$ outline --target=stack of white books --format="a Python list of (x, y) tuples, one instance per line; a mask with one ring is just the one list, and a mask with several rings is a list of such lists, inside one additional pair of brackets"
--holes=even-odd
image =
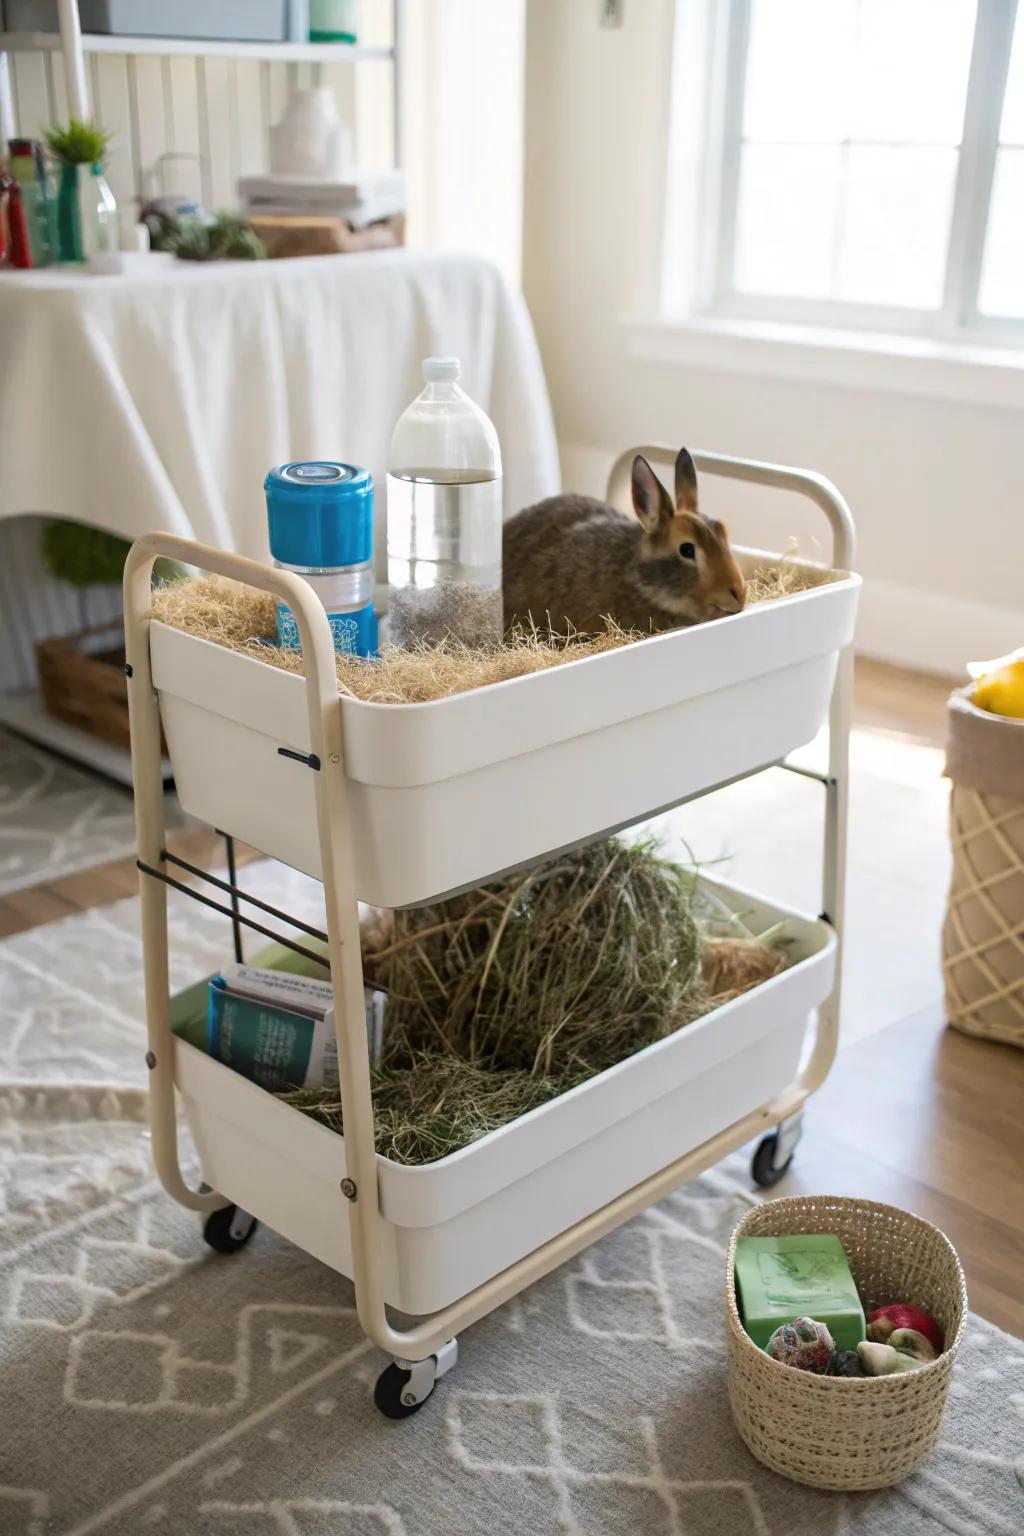
[(238, 188), (243, 214), (250, 218), (265, 214), (311, 215), (341, 217), (353, 228), (359, 228), (404, 212), (406, 205), (406, 189), (404, 173), (399, 170), (368, 172), (352, 170), (345, 178), (333, 180), (294, 174), (279, 173), (239, 178)]

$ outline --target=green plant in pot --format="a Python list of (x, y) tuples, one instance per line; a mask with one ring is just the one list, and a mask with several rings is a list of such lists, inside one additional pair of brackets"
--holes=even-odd
[[(68, 584), (77, 591), (81, 629), (88, 629), (87, 592), (92, 587), (120, 585), (124, 564), (131, 546), (129, 541), (105, 530), (66, 520), (59, 520), (48, 524), (42, 532), (41, 553), (51, 576)], [(187, 573), (186, 568), (176, 561), (160, 557), (154, 565), (154, 580), (166, 582), (179, 579)]]
[(79, 262), (100, 251), (116, 250), (118, 245), (117, 206), (103, 172), (103, 164), (112, 136), (93, 122), (71, 118), (66, 126), (54, 126), (45, 131), (44, 137), (49, 152), (60, 164), (57, 204), (58, 245), (60, 261)]

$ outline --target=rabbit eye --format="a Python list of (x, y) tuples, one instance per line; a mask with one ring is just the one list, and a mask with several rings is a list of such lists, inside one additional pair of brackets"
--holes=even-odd
[(695, 545), (688, 541), (683, 543), (679, 547), (679, 555), (685, 559), (691, 560), (695, 559)]

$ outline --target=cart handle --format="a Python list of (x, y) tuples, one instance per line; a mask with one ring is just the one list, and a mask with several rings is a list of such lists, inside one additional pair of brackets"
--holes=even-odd
[[(854, 562), (856, 540), (853, 518), (846, 501), (829, 479), (815, 472), (697, 450), (691, 453), (698, 472), (793, 492), (810, 500), (825, 514), (830, 526), (832, 538), (832, 567), (849, 572)], [(672, 469), (678, 451), (661, 443), (627, 449), (614, 461), (608, 479), (607, 500), (614, 505), (628, 505), (630, 477), (634, 458), (638, 453), (657, 465)]]
[[(331, 833), (332, 817), (347, 834), (348, 818), (342, 725), (333, 636), (325, 611), (309, 584), (296, 574), (160, 531), (142, 536), (132, 546), (125, 563), (123, 583), (126, 653), (137, 842), (140, 862), (158, 869), (164, 856), (165, 830), (160, 754), (160, 721), (149, 650), (152, 568), (157, 557), (166, 556), (270, 592), (291, 609), (298, 626), (305, 665), (305, 684), (311, 747), (325, 770), (316, 775), (316, 808), (328, 913), (329, 959), (337, 1002), (336, 1029), (341, 1067), (341, 1094), (349, 1139), (348, 1168), (366, 1192), (359, 1208), (377, 1210), (376, 1166), (366, 1031), (351, 1029), (348, 1021), (363, 1018), (364, 1008), (356, 898), (349, 861), (336, 853)], [(140, 886), (150, 1079), (149, 1113), (154, 1161), (163, 1187), (182, 1205), (205, 1213), (227, 1203), (220, 1193), (192, 1190), (184, 1183), (178, 1158), (173, 1060), (169, 1011), (166, 887), (154, 879), (143, 879)], [(380, 1289), (378, 1278), (362, 1288), (375, 1295)]]

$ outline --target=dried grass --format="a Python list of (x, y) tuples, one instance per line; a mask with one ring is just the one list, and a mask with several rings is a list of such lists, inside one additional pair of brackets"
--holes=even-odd
[(717, 1007), (781, 972), (788, 965), (784, 952), (759, 939), (726, 937), (705, 940), (702, 957), (702, 975), (710, 1007)]
[(478, 1067), (519, 1070), (540, 1076), (598, 1072), (697, 1016), (703, 1007), (699, 936), (691, 909), (696, 881), (692, 871), (658, 856), (653, 844), (608, 839), (435, 905), (396, 912), (392, 944), (366, 960), (368, 977), (388, 992), (388, 1049), (392, 1062), (426, 1051), (454, 1054)]
[(843, 573), (826, 568), (799, 564), (784, 558), (776, 563), (766, 563), (756, 568), (746, 580), (746, 599), (748, 605), (777, 600), (842, 579)]
[[(693, 870), (659, 857), (653, 844), (609, 839), (427, 908), (396, 912), (385, 946), (363, 956), (368, 978), (389, 991), (383, 1060), (372, 1074), (377, 1151), (397, 1162), (421, 1164), (447, 1155), (625, 1059), (786, 965), (785, 958), (762, 941), (739, 937), (703, 940), (695, 915), (699, 906), (709, 926), (743, 930), (717, 897), (706, 901)], [(336, 1090), (302, 1090), (286, 1096), (286, 1101), (340, 1132), (343, 1120)]]
[[(512, 629), (500, 645), (475, 649), (450, 636), (435, 644), (418, 644), (409, 648), (387, 647), (373, 660), (338, 653), (336, 663), (339, 691), (366, 702), (389, 704), (433, 701), (616, 649), (645, 637), (607, 620), (602, 634), (560, 636), (528, 628)], [(304, 670), (301, 652), (275, 645), (276, 601), (270, 594), (222, 578), (202, 577), (157, 587), (153, 594), (152, 616), (167, 624), (300, 676)], [(747, 581), (748, 604), (774, 600), (839, 578), (839, 573), (784, 561), (759, 567)]]
[[(376, 1149), (379, 1154), (403, 1165), (422, 1165), (442, 1158), (558, 1096), (574, 1084), (567, 1079), (536, 1078), (527, 1072), (479, 1068), (457, 1057), (425, 1052), (402, 1067), (382, 1065), (373, 1071), (373, 1095)], [(320, 1089), (303, 1089), (284, 1096), (286, 1102), (339, 1133), (343, 1130), (341, 1106), (336, 1093)]]
[[(374, 660), (339, 653), (335, 659), (339, 690), (363, 701), (384, 704), (429, 702), (623, 647), (638, 637), (608, 620), (602, 635), (558, 637), (523, 628), (511, 631), (502, 645), (475, 650), (450, 637), (435, 645), (421, 644), (409, 649), (388, 647)], [(167, 624), (289, 672), (304, 673), (302, 652), (275, 646), (276, 600), (270, 595), (222, 578), (203, 577), (155, 588), (151, 615)]]

